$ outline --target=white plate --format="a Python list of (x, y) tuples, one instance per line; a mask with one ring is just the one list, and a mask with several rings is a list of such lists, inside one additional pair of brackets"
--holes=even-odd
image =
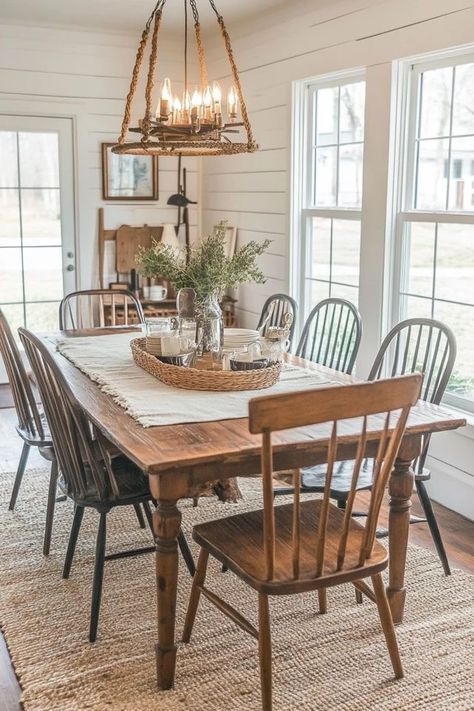
[(235, 338), (239, 339), (241, 338), (258, 337), (259, 335), (258, 330), (251, 329), (235, 328), (224, 328), (224, 338)]

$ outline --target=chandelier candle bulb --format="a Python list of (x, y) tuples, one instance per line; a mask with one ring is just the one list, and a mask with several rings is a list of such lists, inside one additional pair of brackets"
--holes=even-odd
[(159, 115), (161, 120), (168, 120), (170, 114), (171, 93), (171, 87), (169, 78), (164, 78), (161, 94), (160, 107)]
[(205, 89), (203, 97), (204, 115), (203, 117), (206, 122), (212, 122), (212, 107), (213, 101), (210, 87), (209, 86)]
[(229, 120), (232, 122), (237, 119), (238, 109), (238, 99), (236, 91), (233, 85), (228, 92), (228, 96), (227, 107)]
[(173, 124), (180, 124), (182, 120), (182, 107), (180, 99), (176, 96), (173, 101), (173, 111), (172, 120)]

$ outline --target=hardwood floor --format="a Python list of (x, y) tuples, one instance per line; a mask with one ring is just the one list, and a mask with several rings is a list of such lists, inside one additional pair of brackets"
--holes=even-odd
[[(462, 569), (474, 575), (474, 523), (438, 504), (434, 504), (435, 511), (442, 534), (451, 566)], [(0, 439), (2, 446), (0, 457), (0, 474), (16, 470), (21, 448), (21, 443), (15, 431), (16, 415), (12, 409), (0, 410)], [(0, 633), (0, 711), (20, 711), (20, 688), (16, 679), (5, 642)], [(435, 552), (431, 537), (426, 524), (411, 525), (410, 538), (412, 542)], [(28, 464), (30, 468), (48, 466), (36, 450), (32, 450)], [(363, 509), (368, 499), (367, 491), (358, 495), (358, 507)], [(388, 507), (384, 505), (381, 516), (381, 525), (385, 526), (388, 521)], [(414, 513), (421, 514), (421, 509), (414, 494), (413, 507)], [(21, 503), (21, 491), (18, 499)]]

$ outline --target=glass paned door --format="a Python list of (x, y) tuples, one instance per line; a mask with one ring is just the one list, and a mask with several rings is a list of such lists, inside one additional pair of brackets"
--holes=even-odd
[(70, 119), (51, 119), (42, 117), (0, 116), (0, 305), (15, 332), (20, 325), (37, 331), (58, 329), (58, 307), (63, 295), (75, 289), (75, 265), (72, 124)]

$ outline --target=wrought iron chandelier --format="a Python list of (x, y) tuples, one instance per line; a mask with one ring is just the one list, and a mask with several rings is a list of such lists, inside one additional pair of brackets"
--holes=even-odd
[[(187, 156), (224, 155), (253, 152), (258, 149), (253, 136), (229, 36), (223, 19), (212, 0), (208, 1), (217, 18), (231, 71), (233, 85), (229, 89), (225, 108), (222, 99), (222, 93), (218, 84), (209, 82), (207, 67), (196, 0), (184, 0), (185, 29), (184, 36), (184, 91), (181, 99), (173, 95), (169, 78), (162, 79), (160, 100), (156, 109), (153, 98), (161, 21), (166, 0), (158, 0), (141, 36), (126, 102), (120, 137), (112, 149), (113, 153), (145, 155), (182, 155)], [(145, 92), (145, 115), (138, 122), (138, 126), (130, 126), (132, 107), (150, 35), (151, 43)], [(200, 86), (191, 90), (188, 79), (188, 4), (193, 15), (200, 80)], [(129, 132), (141, 135), (134, 141), (127, 140)]]

